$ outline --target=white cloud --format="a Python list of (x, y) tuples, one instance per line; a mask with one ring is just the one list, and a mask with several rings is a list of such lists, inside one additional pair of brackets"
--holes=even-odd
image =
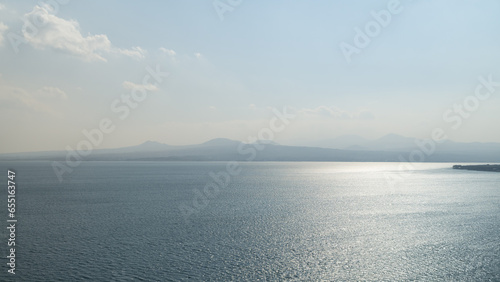
[(6, 6), (0, 3), (0, 10), (3, 10), (5, 7)]
[(118, 49), (117, 52), (118, 53), (134, 58), (138, 60), (145, 58), (147, 51), (143, 49), (140, 47), (133, 47), (130, 49)]
[(209, 106), (209, 109), (213, 111), (217, 110), (218, 109), (214, 106)]
[(3, 36), (5, 32), (8, 28), (4, 23), (0, 22), (0, 46), (2, 45), (4, 40), (4, 36)]
[(176, 54), (177, 53), (173, 50), (162, 47), (160, 47), (159, 50), (164, 53), (169, 55), (170, 56), (175, 56)]
[(200, 59), (202, 56), (202, 54), (200, 53), (196, 53), (194, 54), (196, 58)]
[(348, 113), (341, 110), (333, 107), (320, 106), (312, 109), (308, 108), (304, 108), (299, 110), (299, 113), (309, 116), (329, 117), (334, 118), (342, 118), (342, 117), (346, 118), (348, 117)]
[(371, 112), (367, 111), (362, 111), (357, 114), (357, 115), (359, 119), (371, 120), (375, 119), (375, 115)]
[(352, 112), (345, 111), (334, 107), (320, 106), (312, 109), (308, 108), (301, 109), (297, 112), (306, 116), (315, 117), (322, 117), (338, 119), (359, 119), (370, 120), (375, 118), (374, 114), (368, 111)]
[[(39, 112), (45, 113), (58, 118), (62, 118), (61, 114), (53, 109), (49, 104), (45, 102), (40, 99), (45, 94), (62, 94), (59, 92), (65, 93), (61, 90), (55, 87), (44, 87), (38, 90), (34, 93), (30, 93), (24, 89), (19, 87), (0, 86), (0, 100), (8, 101), (8, 103), (12, 103), (12, 105), (16, 105), (20, 107)], [(2, 104), (6, 104), (4, 101)]]
[(56, 87), (45, 86), (40, 89), (36, 91), (36, 94), (41, 97), (50, 98), (57, 98), (65, 100), (67, 99), (67, 94), (62, 90)]
[(40, 6), (36, 5), (31, 12), (24, 15), (23, 34), (28, 43), (36, 48), (41, 49), (48, 48), (73, 55), (89, 61), (107, 61), (103, 55), (107, 53), (118, 53), (138, 59), (144, 58), (145, 51), (139, 47), (135, 47), (131, 49), (121, 49), (113, 47), (107, 36), (103, 34), (83, 36), (80, 31), (80, 27), (78, 22), (74, 20), (66, 20), (53, 15), (50, 8), (44, 5)]
[(128, 81), (124, 81), (122, 85), (125, 89), (129, 90), (138, 89), (144, 89), (150, 91), (157, 91), (158, 89), (158, 87), (152, 84), (138, 84)]

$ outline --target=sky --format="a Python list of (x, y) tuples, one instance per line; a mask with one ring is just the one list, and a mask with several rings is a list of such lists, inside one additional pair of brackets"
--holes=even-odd
[(244, 141), (263, 132), (280, 111), (294, 117), (272, 133), (273, 140), (283, 144), (300, 143), (352, 134), (373, 139), (392, 133), (415, 138), (430, 138), (434, 129), (441, 128), (450, 140), (465, 142), (500, 142), (500, 51), (500, 2), (495, 0), (475, 1), (440, 0), (434, 1), (339, 1), (248, 1), (244, 0), (168, 1), (109, 1), (44, 0), (40, 1), (0, 1), (0, 153), (57, 150), (76, 147), (81, 140), (92, 140), (95, 148), (110, 148), (136, 145), (149, 140), (175, 145), (196, 144), (215, 138), (227, 138)]

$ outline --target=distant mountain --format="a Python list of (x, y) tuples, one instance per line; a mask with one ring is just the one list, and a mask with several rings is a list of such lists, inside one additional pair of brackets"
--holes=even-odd
[(172, 148), (176, 146), (173, 146), (153, 141), (147, 141), (139, 145), (121, 148), (113, 149), (109, 149), (110, 151), (115, 150), (126, 152), (132, 152), (136, 151), (140, 152), (145, 151), (156, 151), (167, 150)]
[[(231, 146), (238, 145), (242, 142), (229, 139), (225, 138), (216, 138), (205, 142), (199, 145), (206, 146)], [(259, 144), (264, 144), (279, 145), (279, 144), (273, 141), (269, 140), (258, 140), (254, 143)]]
[[(407, 137), (395, 134), (389, 134), (377, 139), (371, 140), (355, 135), (349, 135), (341, 136), (336, 138), (306, 143), (309, 145), (325, 148), (351, 150), (384, 151), (411, 151), (417, 148), (416, 138)], [(451, 141), (447, 140), (440, 144), (436, 144), (436, 150), (441, 152), (467, 153), (493, 151), (500, 151), (500, 143), (482, 143), (478, 142), (470, 143), (464, 143)]]
[(165, 149), (172, 146), (154, 141), (147, 141), (137, 146), (136, 147), (136, 148), (144, 150), (158, 150)]
[[(413, 138), (391, 134), (375, 140), (369, 140), (353, 135), (327, 140), (332, 147), (341, 147), (341, 149), (335, 148), (295, 146), (287, 146), (263, 140), (258, 141), (252, 144), (248, 144), (233, 140), (222, 138), (213, 139), (200, 144), (184, 146), (173, 146), (152, 141), (148, 141), (139, 145), (113, 149), (105, 149), (95, 150), (89, 155), (81, 158), (85, 160), (103, 161), (107, 160), (136, 161), (226, 161), (245, 161), (249, 160), (260, 161), (371, 161), (376, 162), (393, 161), (397, 162), (401, 161), (401, 157), (409, 161), (409, 153), (418, 149)], [(500, 143), (462, 143), (447, 141), (437, 147), (434, 153), (425, 156), (425, 161), (432, 162), (486, 162), (495, 163), (500, 162)], [(51, 152), (19, 153), (15, 154), (0, 154), (0, 160), (53, 160), (62, 161), (66, 160), (67, 151), (53, 151)]]
[(233, 140), (232, 140), (225, 138), (218, 138), (207, 141), (199, 145), (206, 146), (230, 146), (237, 145), (241, 142)]
[(355, 146), (357, 148), (362, 149), (366, 149), (365, 145), (371, 141), (365, 138), (355, 135), (345, 135), (336, 138), (317, 141), (308, 143), (309, 146), (318, 147), (338, 149), (344, 149)]
[(313, 146), (316, 146), (326, 148), (338, 149), (359, 150), (393, 151), (406, 150), (414, 147), (414, 138), (410, 138), (394, 134), (389, 134), (375, 140), (371, 140), (355, 135), (346, 135), (331, 139), (328, 139), (309, 143)]
[(410, 149), (416, 146), (415, 143), (415, 138), (411, 138), (398, 135), (394, 134), (389, 134), (370, 142), (367, 149), (374, 150), (378, 150), (391, 151), (405, 149), (405, 150)]

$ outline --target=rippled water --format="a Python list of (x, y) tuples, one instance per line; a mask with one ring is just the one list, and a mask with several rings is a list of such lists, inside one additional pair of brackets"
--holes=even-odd
[[(7, 273), (7, 231), (3, 227), (1, 245), (3, 263), (0, 280), (51, 281), (99, 280), (104, 281), (142, 280), (146, 281), (211, 280), (283, 280), (300, 281), (405, 280), (500, 281), (500, 173), (452, 170), (450, 164), (423, 164), (410, 171), (400, 172), (395, 163), (240, 163), (241, 172), (231, 177), (227, 187), (221, 187), (218, 193), (208, 189), (209, 199), (199, 195), (207, 183), (215, 183), (208, 173), (226, 171), (226, 162), (84, 162), (61, 183), (57, 181), (49, 162), (0, 162), (2, 184), (7, 182), (6, 172), (8, 167), (16, 171), (18, 205), (17, 254), (16, 276)], [(7, 219), (6, 187), (1, 189), (0, 218)], [(189, 208), (192, 214), (180, 213), (179, 204)]]

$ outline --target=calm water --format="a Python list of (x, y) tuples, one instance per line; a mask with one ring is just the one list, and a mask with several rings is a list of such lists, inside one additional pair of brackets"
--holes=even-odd
[(205, 185), (213, 182), (208, 173), (226, 171), (226, 162), (88, 162), (82, 164), (61, 183), (57, 181), (49, 162), (0, 162), (1, 182), (6, 186), (7, 167), (16, 170), (17, 194), (17, 263), (15, 277), (7, 273), (7, 189), (1, 187), (0, 214), (3, 224), (1, 235), (2, 264), (0, 281), (73, 281), (77, 280), (112, 281), (141, 280), (145, 281), (214, 280), (268, 280), (313, 281), (392, 280), (500, 281), (500, 173), (451, 170), (451, 164), (423, 164), (410, 172), (400, 173), (396, 163), (240, 163), (241, 173), (230, 178), (228, 185), (215, 194), (213, 187), (206, 191), (210, 197), (201, 196)]

